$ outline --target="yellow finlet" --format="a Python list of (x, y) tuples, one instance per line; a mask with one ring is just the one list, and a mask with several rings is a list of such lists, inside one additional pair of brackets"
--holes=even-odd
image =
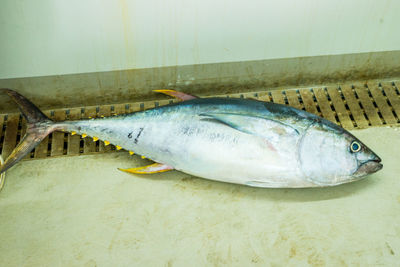
[(71, 135), (76, 135), (77, 134), (74, 130), (73, 132), (72, 130)]
[(104, 142), (105, 146), (107, 146), (111, 143), (110, 142), (105, 140)]
[(102, 115), (99, 117), (103, 118), (106, 116)]
[(91, 119), (93, 118), (89, 116), (88, 118)]
[(128, 169), (120, 169), (119, 167), (119, 170), (130, 173), (137, 174), (151, 174), (165, 172), (171, 170), (173, 170), (173, 168), (167, 165), (162, 164), (158, 163), (153, 163), (153, 164), (141, 167), (132, 168)]
[(121, 147), (122, 146), (116, 145), (116, 149), (119, 150), (121, 150), (123, 148)]
[(82, 137), (83, 138), (87, 137), (87, 134), (83, 134), (81, 135)]
[(133, 151), (129, 151), (130, 156), (131, 155), (134, 155), (134, 152)]
[(142, 160), (143, 159), (147, 158), (145, 156), (141, 156)]
[(98, 141), (100, 139), (97, 137), (93, 137), (93, 141)]

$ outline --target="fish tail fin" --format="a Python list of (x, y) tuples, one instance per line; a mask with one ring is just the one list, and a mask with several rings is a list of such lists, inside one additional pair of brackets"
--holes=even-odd
[(27, 128), (26, 133), (18, 145), (11, 153), (5, 161), (0, 168), (0, 174), (4, 172), (13, 166), (30, 152), (48, 135), (57, 129), (57, 124), (51, 120), (36, 107), (36, 106), (23, 96), (16, 92), (12, 90), (8, 89), (0, 89), (0, 92), (4, 92), (10, 96), (18, 106), (23, 115), (27, 122)]

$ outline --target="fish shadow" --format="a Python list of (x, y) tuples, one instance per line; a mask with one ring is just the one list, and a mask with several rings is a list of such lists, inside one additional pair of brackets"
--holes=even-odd
[(380, 182), (379, 173), (372, 174), (365, 178), (355, 182), (329, 187), (305, 188), (260, 188), (209, 180), (193, 176), (177, 171), (172, 171), (168, 172), (149, 175), (143, 174), (134, 175), (138, 178), (148, 179), (155, 182), (162, 180), (164, 181), (169, 180), (182, 190), (188, 190), (199, 193), (202, 191), (206, 191), (215, 193), (228, 195), (235, 198), (262, 200), (276, 202), (307, 202), (322, 201), (343, 198), (358, 194), (373, 187)]
[[(258, 193), (260, 197), (274, 201), (287, 202), (309, 202), (324, 201), (328, 200), (344, 198), (358, 194), (374, 186), (372, 185), (379, 182), (372, 177), (366, 177), (368, 178), (359, 181), (341, 185), (329, 187), (307, 188), (278, 189), (268, 189), (256, 188), (262, 191)], [(265, 190), (264, 192), (261, 190)]]

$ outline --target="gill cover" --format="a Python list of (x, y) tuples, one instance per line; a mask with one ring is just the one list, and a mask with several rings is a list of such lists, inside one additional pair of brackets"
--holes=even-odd
[(335, 185), (347, 182), (351, 179), (351, 175), (356, 171), (358, 166), (357, 159), (349, 150), (349, 143), (346, 137), (347, 135), (344, 129), (339, 130), (326, 125), (317, 123), (310, 126), (302, 138), (299, 145), (299, 160), (302, 171), (309, 181), (321, 186), (326, 186)]

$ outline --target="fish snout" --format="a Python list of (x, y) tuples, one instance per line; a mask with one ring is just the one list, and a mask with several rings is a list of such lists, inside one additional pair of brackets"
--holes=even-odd
[(376, 163), (380, 163), (382, 161), (380, 157), (376, 155), (374, 155), (374, 157), (373, 161), (378, 162)]
[(366, 161), (362, 162), (357, 170), (354, 174), (357, 176), (363, 176), (374, 173), (382, 169), (383, 168), (383, 164), (381, 164), (381, 160), (382, 161), (380, 157), (376, 155), (375, 154), (372, 158)]

